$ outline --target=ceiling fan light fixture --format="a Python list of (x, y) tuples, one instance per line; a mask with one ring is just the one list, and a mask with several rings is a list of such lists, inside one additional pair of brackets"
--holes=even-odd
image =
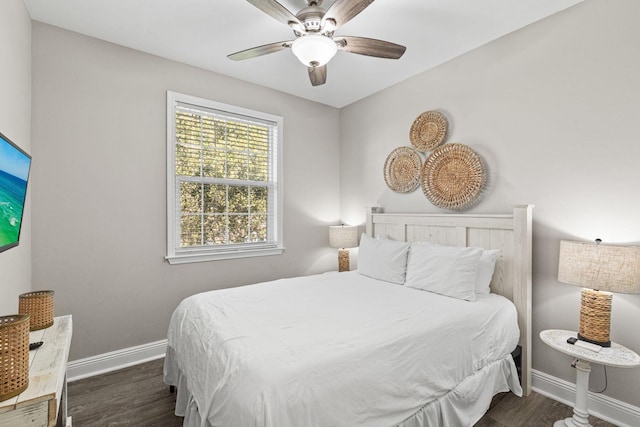
[(335, 42), (329, 37), (319, 34), (307, 34), (296, 39), (293, 43), (291, 47), (293, 53), (306, 67), (315, 66), (323, 66), (329, 62), (337, 52), (337, 47)]

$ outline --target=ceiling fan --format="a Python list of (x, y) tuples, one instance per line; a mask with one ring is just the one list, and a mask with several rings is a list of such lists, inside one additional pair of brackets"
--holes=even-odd
[(339, 50), (364, 55), (381, 58), (398, 59), (404, 54), (406, 47), (390, 42), (369, 38), (350, 36), (334, 36), (334, 32), (369, 6), (375, 0), (337, 0), (326, 10), (321, 8), (322, 0), (307, 0), (307, 6), (301, 10), (295, 15), (276, 0), (246, 0), (278, 21), (287, 25), (292, 29), (296, 37), (294, 40), (272, 43), (244, 50), (228, 55), (231, 60), (244, 60), (276, 52), (290, 48), (294, 54), (308, 69), (309, 78), (313, 86), (323, 85), (326, 81), (327, 75), (327, 64)]

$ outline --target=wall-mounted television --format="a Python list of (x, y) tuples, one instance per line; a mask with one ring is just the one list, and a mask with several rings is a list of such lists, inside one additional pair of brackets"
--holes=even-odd
[(31, 162), (31, 156), (21, 149), (0, 132), (0, 253), (19, 244), (29, 174)]

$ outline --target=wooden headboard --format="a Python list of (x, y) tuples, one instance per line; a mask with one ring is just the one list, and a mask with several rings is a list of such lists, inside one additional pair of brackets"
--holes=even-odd
[(518, 312), (518, 323), (520, 330), (520, 344), (522, 348), (522, 387), (525, 395), (529, 395), (531, 388), (531, 296), (532, 270), (532, 213), (533, 205), (516, 205), (511, 214), (500, 215), (486, 214), (404, 214), (376, 212), (374, 208), (367, 212), (366, 232), (369, 236), (409, 242), (420, 241), (430, 241), (437, 244), (453, 246), (469, 246), (501, 250), (501, 256), (497, 262), (491, 285), (492, 292), (504, 296), (513, 302)]

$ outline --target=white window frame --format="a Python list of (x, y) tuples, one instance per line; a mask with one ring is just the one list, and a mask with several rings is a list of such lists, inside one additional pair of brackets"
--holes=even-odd
[[(167, 254), (166, 259), (171, 264), (176, 264), (273, 255), (281, 254), (284, 250), (283, 239), (282, 149), (283, 143), (283, 117), (238, 107), (188, 95), (167, 91)], [(276, 124), (276, 135), (274, 139), (276, 154), (275, 164), (271, 165), (270, 174), (275, 181), (275, 199), (273, 208), (275, 213), (273, 236), (273, 243), (261, 245), (250, 244), (244, 245), (206, 246), (183, 248), (178, 247), (178, 229), (177, 220), (180, 214), (179, 192), (176, 187), (178, 183), (176, 179), (175, 158), (176, 129), (175, 108), (177, 103), (190, 104), (195, 106), (272, 122)]]

